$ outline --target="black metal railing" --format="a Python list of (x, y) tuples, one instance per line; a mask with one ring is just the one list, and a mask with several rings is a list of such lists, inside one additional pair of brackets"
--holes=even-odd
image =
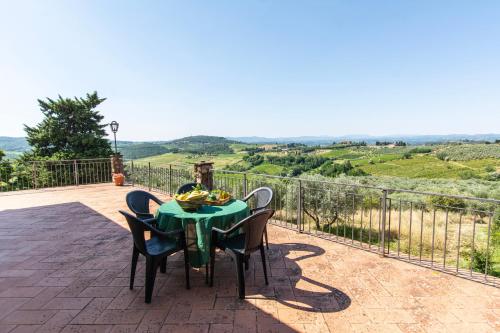
[(4, 161), (0, 162), (0, 192), (35, 189), (92, 184), (112, 182), (110, 159), (80, 159), (82, 160), (32, 161)]
[[(213, 170), (214, 187), (227, 190), (236, 198), (241, 198), (258, 187), (267, 186), (273, 189), (274, 195), (271, 207), (276, 211), (271, 223), (297, 231), (395, 258), (496, 286), (500, 286), (500, 200), (480, 198), (351, 184), (344, 184), (307, 178), (284, 177), (219, 170)], [(108, 158), (95, 160), (43, 161), (0, 163), (0, 191), (8, 191), (111, 182), (111, 162)], [(172, 195), (181, 185), (194, 180), (191, 166), (172, 164), (167, 167), (156, 167), (146, 162), (128, 161), (123, 164), (126, 181), (132, 185)]]
[(124, 163), (125, 175), (128, 183), (132, 185), (153, 191), (157, 191), (165, 194), (173, 195), (179, 187), (183, 184), (194, 181), (193, 173), (189, 171), (187, 166), (183, 165), (171, 164), (167, 167), (157, 167), (153, 166), (148, 162), (129, 161), (129, 162)]
[(270, 186), (275, 194), (271, 206), (276, 212), (271, 223), (334, 241), (457, 275), (499, 287), (500, 265), (500, 200), (469, 197), (464, 196), (338, 183), (331, 181), (323, 181), (235, 172), (224, 170), (215, 170), (213, 175), (216, 186), (224, 188), (239, 198), (259, 186)]

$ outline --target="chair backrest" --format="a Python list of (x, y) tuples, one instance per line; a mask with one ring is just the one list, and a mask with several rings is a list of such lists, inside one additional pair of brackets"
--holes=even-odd
[(148, 192), (140, 190), (136, 190), (129, 192), (126, 196), (126, 202), (130, 210), (136, 214), (138, 218), (144, 217), (150, 214), (150, 210), (149, 203), (150, 200), (153, 195)]
[(124, 211), (120, 210), (119, 212), (126, 217), (127, 222), (132, 234), (135, 246), (141, 253), (146, 254), (147, 252), (145, 242), (144, 231), (145, 233), (146, 229), (143, 222), (134, 216)]
[(274, 210), (270, 209), (264, 209), (246, 218), (242, 226), (243, 232), (245, 235), (245, 253), (250, 253), (258, 249), (262, 242), (263, 235), (266, 225), (268, 221), (274, 214)]
[[(182, 194), (190, 191), (194, 189), (199, 183), (194, 182), (192, 183), (186, 183), (179, 187), (176, 193), (178, 194)], [(200, 187), (204, 190), (206, 190), (206, 185), (205, 187), (202, 183)]]
[(255, 202), (255, 206), (254, 209), (258, 210), (263, 209), (268, 207), (272, 200), (273, 196), (273, 192), (271, 188), (267, 187), (260, 187), (251, 192), (247, 197), (250, 199), (250, 198), (254, 198)]

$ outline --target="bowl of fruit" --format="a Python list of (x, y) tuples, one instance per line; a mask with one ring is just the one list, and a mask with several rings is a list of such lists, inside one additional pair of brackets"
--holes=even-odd
[(174, 197), (176, 201), (183, 210), (190, 211), (194, 211), (201, 207), (204, 203), (206, 199), (209, 195), (209, 192), (201, 189), (201, 187), (196, 187), (191, 191), (180, 194), (176, 194)]
[(231, 195), (227, 192), (223, 190), (217, 189), (219, 190), (213, 190), (210, 192), (205, 200), (204, 204), (214, 206), (220, 206), (225, 204), (229, 201), (231, 200)]

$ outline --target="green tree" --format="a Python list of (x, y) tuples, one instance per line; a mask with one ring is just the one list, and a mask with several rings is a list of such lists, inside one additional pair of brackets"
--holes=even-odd
[(96, 109), (106, 98), (99, 98), (97, 92), (87, 94), (85, 98), (64, 98), (60, 96), (56, 99), (38, 100), (41, 111), (45, 117), (40, 123), (33, 127), (25, 125), (28, 143), (32, 146), (32, 151), (25, 156), (25, 158), (48, 158), (63, 159), (108, 157), (112, 152), (110, 144), (106, 137), (106, 132), (104, 128), (108, 125), (101, 123), (104, 117)]
[(12, 171), (12, 167), (10, 163), (2, 158), (6, 155), (5, 154), (1, 149), (0, 151), (0, 189), (3, 187), (7, 187)]

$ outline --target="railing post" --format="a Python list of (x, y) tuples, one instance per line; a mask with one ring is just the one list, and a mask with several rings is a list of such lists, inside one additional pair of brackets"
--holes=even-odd
[(245, 172), (243, 175), (243, 197), (246, 197), (247, 195), (247, 175)]
[(150, 192), (151, 190), (151, 164), (152, 163), (148, 162), (148, 188)]
[(173, 193), (172, 188), (172, 166), (173, 165), (169, 164), (169, 193), (171, 197)]
[(36, 161), (34, 161), (33, 164), (32, 173), (33, 171), (33, 185), (34, 189), (37, 189), (36, 167)]
[(74, 169), (74, 173), (75, 185), (78, 186), (79, 184), (78, 167), (77, 161), (75, 160), (73, 160)]
[(300, 179), (298, 182), (297, 210), (297, 221), (298, 231), (301, 232), (302, 232), (302, 210), (303, 206), (302, 197), (302, 182)]
[(135, 181), (134, 178), (135, 180), (134, 176), (135, 178), (134, 169), (134, 163), (132, 159), (131, 164), (131, 180), (132, 186), (135, 186)]
[(214, 189), (213, 188), (214, 181), (213, 180), (213, 162), (209, 162), (201, 161), (200, 162), (195, 164), (194, 167), (194, 174), (196, 183), (202, 184), (203, 185), (210, 190)]
[(385, 257), (385, 239), (386, 221), (387, 201), (387, 190), (383, 190), (382, 193), (382, 210), (380, 235), (381, 255)]

